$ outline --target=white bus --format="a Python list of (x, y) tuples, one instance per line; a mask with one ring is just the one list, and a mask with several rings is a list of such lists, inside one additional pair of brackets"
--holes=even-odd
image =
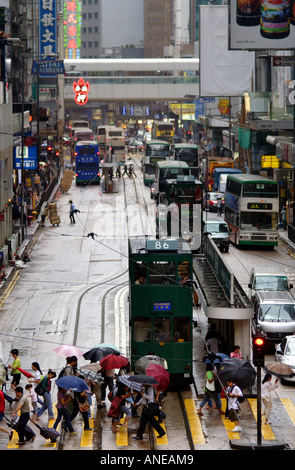
[(226, 190), (225, 195), (225, 213), (224, 220), (227, 222), (230, 229), (230, 238), (232, 243), (239, 246), (268, 246), (272, 247), (278, 245), (279, 198), (278, 183), (272, 180), (258, 175), (240, 174), (227, 176)]
[(103, 156), (112, 154), (117, 155), (117, 162), (124, 162), (126, 154), (125, 139), (125, 134), (123, 128), (110, 125), (100, 126), (97, 129), (97, 139), (99, 147), (101, 158), (105, 157)]
[(70, 120), (69, 123), (69, 128), (70, 130), (76, 128), (89, 128), (89, 122), (86, 120)]

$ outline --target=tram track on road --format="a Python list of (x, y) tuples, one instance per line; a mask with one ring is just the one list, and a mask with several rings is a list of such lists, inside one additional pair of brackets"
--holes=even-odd
[[(106, 316), (106, 307), (109, 297), (120, 288), (123, 288), (128, 282), (128, 280), (120, 280), (128, 273), (128, 269), (121, 273), (96, 284), (86, 288), (80, 295), (77, 302), (77, 306), (75, 316), (75, 323), (73, 335), (73, 345), (77, 345), (79, 342), (78, 340), (79, 328), (83, 323), (83, 315), (82, 311), (83, 307), (83, 301), (89, 292), (103, 285), (117, 281), (119, 281), (104, 292), (101, 303), (101, 320), (100, 318), (101, 330), (100, 343), (105, 342)], [(105, 409), (97, 408), (95, 427), (95, 442), (93, 443), (93, 447), (101, 451), (102, 443), (102, 436), (103, 422), (105, 418)], [(133, 208), (134, 202), (128, 200), (127, 190), (128, 186), (122, 177), (123, 182), (124, 200), (124, 209), (126, 216), (126, 224), (127, 238), (129, 238), (131, 221), (128, 212), (129, 207)], [(141, 204), (139, 199), (138, 191), (134, 180), (132, 177), (133, 183), (131, 191), (135, 196), (136, 204)], [(115, 331), (122, 331), (119, 323), (123, 321), (118, 314), (115, 318)], [(58, 447), (59, 450), (63, 450), (65, 443), (64, 438), (66, 433), (62, 432)], [(139, 212), (142, 229), (144, 229), (144, 223), (141, 211)], [(128, 181), (132, 180), (128, 177)], [(126, 329), (124, 325), (124, 333)], [(113, 341), (116, 342), (116, 337)], [(122, 335), (120, 335), (122, 341)]]

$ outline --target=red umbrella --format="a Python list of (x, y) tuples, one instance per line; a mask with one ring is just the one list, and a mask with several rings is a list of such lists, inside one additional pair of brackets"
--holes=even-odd
[(100, 363), (101, 367), (106, 370), (114, 369), (118, 369), (122, 367), (127, 365), (129, 361), (126, 357), (119, 355), (110, 354), (106, 356), (100, 361)]
[(15, 369), (17, 369), (24, 375), (28, 378), (30, 378), (34, 376), (30, 373), (18, 367)]
[(168, 372), (165, 368), (160, 365), (156, 364), (150, 364), (146, 369), (146, 375), (148, 375), (155, 378), (158, 382), (158, 384), (153, 386), (159, 390), (164, 391), (168, 388), (170, 381), (170, 376)]

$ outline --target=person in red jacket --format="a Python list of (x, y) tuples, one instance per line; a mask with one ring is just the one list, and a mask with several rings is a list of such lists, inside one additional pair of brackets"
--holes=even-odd
[[(0, 424), (2, 421), (4, 416), (5, 408), (5, 400), (3, 392), (0, 389)], [(12, 431), (10, 431), (1, 425), (0, 426), (0, 431), (1, 431), (9, 435), (9, 440), (11, 440), (12, 436)]]

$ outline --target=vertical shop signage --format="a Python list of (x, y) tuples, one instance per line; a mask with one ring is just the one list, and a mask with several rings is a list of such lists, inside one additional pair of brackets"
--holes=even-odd
[(72, 1), (63, 1), (63, 35), (64, 41), (65, 59), (80, 59), (81, 39), (82, 13), (82, 4), (81, 0), (74, 0)]
[(53, 56), (57, 54), (57, 19), (56, 0), (39, 0), (39, 28), (40, 32), (39, 45), (39, 53), (40, 59), (46, 59), (50, 60)]

